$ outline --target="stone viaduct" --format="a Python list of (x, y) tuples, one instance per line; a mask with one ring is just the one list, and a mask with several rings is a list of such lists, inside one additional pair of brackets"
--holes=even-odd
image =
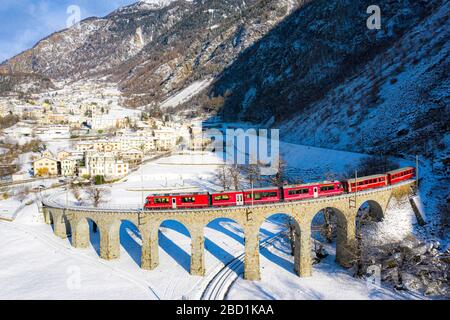
[(245, 267), (244, 278), (250, 280), (260, 280), (260, 272), (259, 231), (263, 222), (269, 217), (275, 214), (286, 214), (294, 219), (296, 227), (296, 246), (294, 263), (296, 273), (303, 278), (312, 275), (311, 241), (311, 229), (312, 221), (316, 214), (327, 208), (332, 209), (337, 217), (336, 261), (343, 266), (348, 266), (351, 259), (355, 241), (356, 217), (359, 209), (364, 203), (368, 202), (372, 214), (376, 215), (381, 220), (384, 216), (389, 202), (395, 191), (408, 190), (416, 181), (410, 180), (396, 185), (332, 197), (298, 201), (239, 207), (180, 210), (162, 210), (154, 211), (122, 210), (68, 207), (60, 206), (43, 201), (43, 212), (46, 223), (53, 224), (54, 234), (62, 239), (71, 234), (71, 242), (74, 248), (85, 248), (90, 244), (88, 219), (94, 221), (98, 226), (100, 233), (100, 257), (107, 260), (118, 259), (120, 252), (120, 226), (123, 220), (128, 220), (135, 224), (140, 232), (142, 243), (141, 268), (151, 270), (157, 267), (159, 262), (158, 253), (158, 228), (164, 220), (175, 220), (181, 223), (188, 229), (191, 239), (191, 255), (190, 274), (203, 276), (205, 271), (204, 254), (204, 228), (212, 221), (219, 218), (229, 218), (238, 223), (244, 231), (245, 245)]

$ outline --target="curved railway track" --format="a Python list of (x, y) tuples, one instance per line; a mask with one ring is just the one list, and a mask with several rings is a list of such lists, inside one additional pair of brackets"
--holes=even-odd
[[(233, 284), (237, 279), (243, 272), (244, 263), (245, 257), (245, 253), (243, 253), (238, 256), (223, 266), (214, 276), (208, 283), (201, 295), (200, 300), (224, 300), (226, 297), (229, 290)], [(286, 231), (282, 231), (275, 235), (266, 239), (260, 243), (260, 249), (269, 247), (273, 242), (286, 233)]]

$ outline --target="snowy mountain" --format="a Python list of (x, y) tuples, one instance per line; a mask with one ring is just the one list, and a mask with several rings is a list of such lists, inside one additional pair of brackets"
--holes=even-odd
[(443, 173), (448, 162), (449, 85), (448, 71), (449, 65), (449, 16), (449, 3), (444, 1), (384, 1), (381, 7), (383, 13), (381, 30), (369, 30), (366, 26), (367, 15), (365, 10), (371, 1), (337, 1), (333, 2), (316, 0), (298, 9), (248, 49), (212, 84), (209, 95), (225, 97), (223, 106), (217, 112), (226, 120), (243, 120), (280, 128), (284, 139), (291, 142), (352, 151), (389, 154), (418, 154), (434, 160), (437, 168)]
[(243, 0), (151, 1), (140, 1), (140, 2), (121, 8), (102, 18), (91, 18), (83, 20), (80, 25), (56, 33), (39, 42), (35, 47), (6, 61), (0, 68), (3, 73), (36, 73), (51, 79), (71, 81), (86, 78), (109, 78), (118, 83), (125, 96), (127, 106), (137, 107), (163, 101), (172, 93), (182, 89), (195, 81), (215, 77), (228, 65), (233, 62), (244, 49), (250, 46), (289, 14), (302, 1), (286, 0)]

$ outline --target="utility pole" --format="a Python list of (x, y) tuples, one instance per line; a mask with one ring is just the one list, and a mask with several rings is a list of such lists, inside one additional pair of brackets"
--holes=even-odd
[[(353, 208), (351, 207), (356, 208), (356, 204), (357, 190), (357, 170), (355, 170), (355, 187), (354, 194), (353, 203), (352, 205), (352, 200), (353, 199), (349, 198), (349, 207), (351, 208)], [(350, 185), (351, 187), (351, 182)]]
[(418, 191), (419, 188), (419, 157), (420, 156), (416, 155), (416, 185)]
[(141, 175), (141, 206), (144, 206), (144, 198), (143, 183), (143, 167), (141, 163), (141, 171), (140, 169)]
[(253, 178), (251, 183), (252, 193), (252, 208), (254, 205), (254, 191)]

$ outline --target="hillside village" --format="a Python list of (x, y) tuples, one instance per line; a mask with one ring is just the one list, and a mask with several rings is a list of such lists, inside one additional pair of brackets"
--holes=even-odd
[[(125, 176), (145, 160), (160, 154), (172, 151), (176, 148), (191, 149), (204, 145), (202, 136), (201, 121), (197, 120), (186, 124), (170, 115), (163, 115), (159, 117), (151, 117), (145, 111), (128, 109), (120, 107), (120, 93), (112, 86), (87, 82), (82, 83), (68, 86), (41, 94), (7, 96), (0, 98), (0, 119), (12, 118), (15, 124), (3, 130), (0, 136), (3, 150), (0, 159), (16, 165), (3, 180), (19, 181), (37, 177), (60, 177), (89, 179), (99, 175), (107, 180), (114, 180)], [(30, 143), (37, 143), (37, 148), (31, 151), (28, 158), (22, 154), (11, 162), (6, 151)]]

